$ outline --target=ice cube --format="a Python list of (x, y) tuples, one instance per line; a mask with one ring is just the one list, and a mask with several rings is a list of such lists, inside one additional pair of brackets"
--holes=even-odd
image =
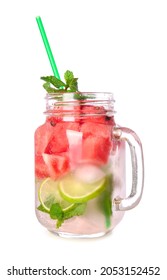
[(85, 163), (77, 167), (74, 174), (76, 178), (77, 179), (84, 182), (85, 183), (91, 184), (96, 182), (99, 181), (105, 177), (105, 173), (98, 167), (95, 165), (87, 163)]

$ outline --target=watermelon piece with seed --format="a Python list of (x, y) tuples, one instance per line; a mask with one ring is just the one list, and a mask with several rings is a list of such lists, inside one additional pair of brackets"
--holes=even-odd
[(55, 126), (57, 123), (62, 121), (63, 119), (63, 107), (61, 106), (55, 106), (54, 109), (46, 111), (48, 112), (46, 113), (51, 115), (49, 116), (47, 116), (46, 121), (52, 125), (53, 126)]
[(115, 125), (114, 119), (113, 116), (107, 116), (107, 112), (103, 106), (97, 106), (88, 105), (84, 106), (81, 106), (82, 121), (83, 123), (86, 122), (100, 123), (104, 124)]

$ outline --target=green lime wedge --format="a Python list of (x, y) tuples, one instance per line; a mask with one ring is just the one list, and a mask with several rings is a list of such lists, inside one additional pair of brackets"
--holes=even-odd
[(98, 181), (96, 181), (92, 183), (88, 183), (80, 180), (71, 173), (71, 174), (65, 176), (59, 183), (59, 190), (61, 194), (62, 197), (67, 201), (73, 203), (82, 203), (94, 198), (100, 194), (105, 188), (105, 181), (106, 181), (105, 177), (104, 177)]
[(41, 184), (38, 193), (39, 200), (44, 208), (48, 211), (50, 211), (51, 206), (55, 203), (59, 203), (63, 211), (65, 212), (70, 209), (75, 205), (65, 200), (64, 200), (59, 191), (58, 185), (58, 181), (55, 181), (49, 178), (46, 178)]

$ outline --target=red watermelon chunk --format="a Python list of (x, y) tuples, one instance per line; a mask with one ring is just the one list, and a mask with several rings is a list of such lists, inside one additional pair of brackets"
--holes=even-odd
[(66, 138), (64, 134), (61, 135), (56, 137), (57, 136), (52, 136), (52, 137), (49, 142), (44, 151), (45, 153), (50, 154), (55, 154), (57, 153), (66, 152), (68, 148), (68, 143)]
[(96, 137), (97, 136), (107, 138), (111, 138), (111, 126), (103, 124), (101, 124), (97, 123), (97, 124), (90, 122), (86, 122), (81, 125), (80, 131), (83, 132), (84, 138), (90, 136), (91, 136), (91, 135)]
[(99, 123), (103, 123), (105, 118), (105, 111), (104, 107), (100, 106), (97, 106), (87, 105), (85, 106), (81, 106), (81, 109), (82, 119), (83, 117), (82, 122), (88, 122)]
[(100, 123), (104, 124), (115, 125), (114, 117), (112, 116), (107, 116), (107, 112), (103, 106), (97, 106), (88, 105), (84, 106), (81, 106), (81, 113), (83, 118), (82, 121), (83, 123), (86, 122)]
[(61, 176), (68, 172), (69, 168), (69, 161), (68, 157), (66, 153), (57, 155), (51, 154), (53, 155), (44, 153), (43, 156), (44, 161), (48, 169), (49, 178), (50, 176), (52, 179), (56, 179)]
[(51, 137), (53, 129), (54, 128), (46, 123), (42, 125), (37, 128), (35, 132), (35, 154), (37, 155), (41, 155), (44, 151)]
[(94, 161), (101, 164), (106, 164), (108, 160), (110, 152), (111, 146), (111, 142), (108, 138), (100, 137), (96, 137), (89, 135), (83, 142), (83, 147), (82, 156), (83, 160), (89, 160)]
[(105, 110), (103, 106), (99, 106), (87, 105), (83, 105), (82, 107), (81, 105), (81, 110), (82, 114), (89, 114), (87, 115), (92, 114), (97, 114), (95, 115), (100, 114), (105, 114), (106, 111)]
[(57, 125), (55, 124), (57, 123), (61, 121), (62, 121), (63, 117), (63, 107), (61, 106), (55, 106), (54, 109), (53, 109), (49, 111), (47, 111), (48, 115), (50, 113), (51, 115), (46, 118), (46, 121), (52, 125), (53, 126)]
[(44, 152), (48, 154), (53, 154), (65, 152), (68, 150), (69, 146), (68, 140), (67, 137), (66, 132), (67, 128), (69, 130), (79, 131), (79, 123), (71, 122), (59, 122), (61, 123), (57, 123), (55, 127), (53, 127), (53, 132), (52, 136), (45, 149)]
[(96, 124), (92, 122), (86, 122), (81, 125), (80, 131), (83, 133), (83, 151), (82, 156), (84, 160), (93, 160), (101, 164), (106, 164), (108, 160), (110, 152), (112, 146), (111, 135), (111, 126), (109, 125), (97, 123)]
[(48, 116), (46, 120), (47, 122), (48, 123), (52, 126), (54, 127), (58, 122), (62, 121), (62, 118), (60, 117), (53, 116), (49, 116), (49, 118)]
[(36, 155), (35, 158), (35, 176), (40, 179), (44, 178), (49, 176), (48, 169), (43, 159), (43, 156), (41, 155)]

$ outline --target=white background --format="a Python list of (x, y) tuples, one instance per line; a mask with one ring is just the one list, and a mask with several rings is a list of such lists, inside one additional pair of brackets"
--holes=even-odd
[[(36, 268), (43, 268), (47, 267), (58, 268), (63, 265), (69, 268), (88, 268), (100, 270), (100, 266), (161, 266), (161, 276), (155, 276), (156, 279), (164, 279), (167, 274), (166, 262), (167, 238), (166, 198), (167, 194), (167, 166), (166, 162), (167, 150), (167, 135), (166, 131), (167, 113), (167, 104), (166, 100), (167, 88), (167, 1), (142, 0), (138, 1), (122, 0), (113, 1), (105, 0), (83, 0), (35, 1), (7, 0), (0, 3), (0, 74), (1, 78), (0, 117), (1, 128), (0, 145), (1, 150), (0, 155), (0, 213), (1, 217), (0, 244), (0, 279), (42, 279), (43, 277), (31, 276), (27, 277), (6, 276), (6, 269), (13, 265), (18, 268), (29, 266)], [(143, 143), (146, 175), (143, 199), (137, 208), (126, 213), (124, 218), (111, 235), (100, 239), (90, 240), (65, 240), (52, 235), (38, 223), (34, 211), (34, 189), (33, 134), (36, 127), (41, 124), (44, 118), (41, 114), (44, 110), (44, 93), (39, 76), (52, 74), (35, 19), (37, 15), (41, 15), (61, 76), (67, 68), (72, 70), (79, 79), (79, 90), (110, 91), (114, 93), (117, 113), (116, 119), (119, 124), (133, 128), (139, 135)], [(89, 279), (119, 279), (119, 277), (105, 276), (99, 276), (95, 274)], [(155, 279), (151, 276), (137, 276), (141, 279)], [(76, 279), (79, 277), (69, 276), (66, 279)], [(56, 279), (57, 276), (49, 277), (44, 279)]]

